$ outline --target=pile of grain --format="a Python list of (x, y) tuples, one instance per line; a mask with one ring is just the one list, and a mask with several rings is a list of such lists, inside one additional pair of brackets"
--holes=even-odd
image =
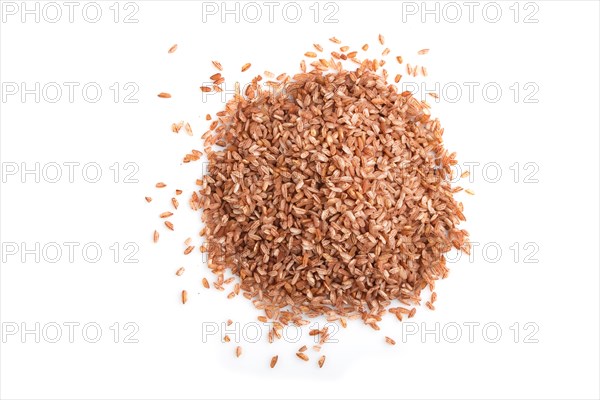
[[(192, 198), (192, 207), (201, 210), (210, 268), (222, 281), (226, 271), (240, 277), (240, 291), (277, 324), (307, 324), (304, 318), (325, 315), (330, 321), (340, 318), (361, 318), (377, 330), (377, 323), (395, 299), (408, 306), (419, 304), (421, 291), (448, 274), (444, 254), (454, 248), (468, 252), (467, 232), (458, 228), (460, 221), (465, 221), (461, 204), (452, 197), (460, 188), (451, 187), (451, 167), (457, 161), (442, 145), (442, 129), (438, 120), (430, 118), (429, 105), (385, 82), (387, 73), (380, 74), (378, 60), (362, 61), (355, 71), (348, 71), (333, 59), (329, 62), (313, 63), (315, 69), (261, 85), (262, 76), (256, 77), (244, 92), (236, 95), (218, 115), (218, 121), (205, 136), (209, 172), (200, 180), (201, 188)], [(403, 314), (414, 315), (414, 309), (393, 307), (389, 310), (401, 319)]]

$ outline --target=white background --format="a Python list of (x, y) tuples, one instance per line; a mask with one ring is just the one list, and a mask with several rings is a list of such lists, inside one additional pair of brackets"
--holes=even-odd
[[(0, 197), (3, 252), (0, 293), (2, 329), (0, 391), (2, 398), (425, 398), (599, 398), (598, 132), (599, 10), (598, 2), (537, 1), (533, 6), (520, 3), (516, 24), (513, 2), (498, 2), (503, 14), (497, 24), (485, 20), (480, 2), (470, 23), (466, 5), (457, 3), (464, 16), (456, 23), (430, 16), (422, 24), (420, 11), (410, 16), (399, 2), (337, 1), (337, 23), (324, 23), (324, 3), (316, 24), (310, 2), (300, 4), (303, 16), (297, 24), (285, 21), (278, 6), (271, 24), (266, 14), (256, 23), (203, 15), (201, 2), (136, 1), (138, 23), (122, 23), (127, 13), (122, 2), (117, 24), (109, 2), (100, 2), (103, 12), (99, 23), (86, 23), (77, 7), (72, 24), (66, 14), (56, 24), (8, 14), (0, 29), (0, 80), (34, 87), (35, 83), (96, 82), (104, 91), (98, 103), (89, 103), (76, 88), (74, 102), (69, 102), (66, 90), (56, 104), (29, 94), (23, 102), (19, 94), (1, 99), (1, 167), (71, 162), (100, 164), (103, 174), (98, 183), (85, 182), (79, 166), (71, 184), (65, 174), (57, 184), (31, 175), (4, 175)], [(456, 103), (444, 95), (439, 104), (428, 98), (445, 129), (446, 147), (458, 153), (459, 163), (480, 162), (472, 178), (459, 183), (477, 193), (472, 198), (461, 193), (471, 239), (479, 244), (470, 260), (465, 256), (452, 263), (449, 278), (437, 284), (436, 312), (420, 309), (409, 328), (388, 315), (378, 333), (354, 321), (320, 352), (328, 357), (323, 370), (315, 366), (319, 354), (309, 350), (309, 364), (294, 357), (295, 350), (313, 340), (304, 334), (298, 343), (239, 343), (245, 351), (240, 359), (234, 357), (235, 343), (220, 343), (219, 334), (202, 341), (202, 323), (253, 322), (259, 313), (242, 297), (227, 301), (226, 293), (201, 288), (201, 278), (210, 276), (199, 252), (183, 256), (183, 242), (189, 235), (198, 246), (199, 217), (185, 203), (202, 171), (202, 163), (180, 164), (184, 154), (193, 148), (202, 149), (199, 137), (208, 127), (203, 115), (218, 112), (224, 101), (215, 96), (203, 100), (198, 88), (214, 71), (209, 60), (217, 59), (224, 65), (228, 86), (264, 71), (295, 73), (301, 56), (317, 42), (335, 49), (326, 39), (334, 35), (355, 50), (369, 42), (374, 57), (384, 48), (376, 43), (380, 32), (392, 50), (387, 66), (392, 76), (401, 71), (393, 56), (402, 55), (406, 62), (428, 66), (428, 85), (457, 83), (464, 91)], [(29, 254), (24, 262), (4, 251), (9, 243), (31, 247), (77, 241), (74, 263), (64, 254), (56, 264)], [(430, 335), (401, 336), (411, 327), (434, 329), (436, 324), (464, 327), (458, 344)], [(168, 232), (157, 215), (170, 209), (170, 199), (179, 187), (181, 208), (173, 218), (176, 232)], [(53, 329), (40, 336), (6, 333), (13, 327), (33, 329), (38, 322), (41, 327), (63, 326), (61, 339), (52, 344)], [(125, 103), (122, 91), (115, 104), (111, 84), (139, 86), (135, 104)], [(101, 260), (94, 264), (82, 258), (81, 246), (94, 242), (103, 249)], [(80, 330), (85, 323), (98, 323), (103, 334), (97, 343), (88, 343)], [(172, 121), (190, 121), (196, 136), (170, 133)], [(483, 97), (481, 88), (489, 82), (503, 90), (497, 103)], [(124, 183), (125, 163), (137, 164), (136, 183)], [(139, 246), (135, 263), (124, 262), (126, 242)], [(125, 343), (126, 322), (137, 324), (136, 343)], [(494, 330), (482, 333), (484, 324), (501, 327), (503, 335), (493, 344)], [(79, 323), (71, 344), (64, 323)], [(478, 323), (471, 344), (465, 323)], [(540, 90), (529, 99), (524, 85), (529, 82)], [(181, 289), (188, 289), (190, 300), (183, 306), (179, 300)], [(122, 169), (116, 184), (111, 166), (117, 161)], [(109, 248), (116, 241), (121, 248), (117, 261)], [(276, 353), (280, 363), (272, 371), (267, 365)], [(154, 228), (162, 233), (158, 245), (151, 242)], [(399, 342), (395, 347), (384, 344), (384, 334)], [(465, 82), (476, 84), (471, 102)], [(253, 66), (245, 75), (238, 72), (246, 61)], [(524, 23), (525, 16), (536, 10), (533, 23)], [(182, 265), (187, 272), (179, 278), (173, 272)], [(120, 335), (115, 342), (113, 323), (119, 323)], [(172, 93), (172, 99), (158, 99), (161, 91)], [(169, 184), (164, 190), (153, 187), (159, 180)], [(173, 43), (180, 45), (176, 53), (166, 54)], [(422, 48), (432, 49), (427, 56), (415, 55)], [(494, 184), (496, 165), (503, 175)], [(483, 177), (482, 165), (493, 165)], [(521, 87), (516, 99), (511, 85)], [(147, 205), (143, 196), (155, 199)]]

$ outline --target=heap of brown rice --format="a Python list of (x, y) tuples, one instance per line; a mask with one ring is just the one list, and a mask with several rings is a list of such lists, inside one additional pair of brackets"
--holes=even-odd
[(313, 70), (261, 85), (262, 76), (256, 77), (243, 93), (238, 93), (218, 115), (218, 121), (205, 137), (209, 171), (201, 180), (201, 189), (192, 197), (192, 206), (202, 211), (203, 231), (210, 268), (222, 281), (227, 271), (240, 278), (238, 289), (272, 320), (284, 324), (306, 325), (304, 318), (324, 315), (331, 321), (341, 317), (360, 318), (375, 328), (387, 309), (402, 319), (402, 313), (414, 315), (415, 308), (391, 307), (395, 301), (408, 306), (419, 304), (421, 291), (428, 286), (433, 289), (436, 280), (448, 276), (444, 254), (454, 248), (468, 252), (467, 232), (458, 228), (460, 221), (465, 221), (461, 204), (452, 197), (460, 188), (451, 187), (451, 166), (456, 163), (454, 153), (449, 154), (442, 142), (443, 131), (438, 120), (430, 117), (429, 106), (406, 92), (400, 93), (395, 85), (386, 83), (387, 73), (379, 73), (380, 61), (365, 60), (353, 71), (346, 71), (340, 62), (333, 60), (313, 64)]

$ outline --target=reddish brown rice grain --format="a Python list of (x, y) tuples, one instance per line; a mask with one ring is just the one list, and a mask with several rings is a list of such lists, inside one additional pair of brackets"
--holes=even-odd
[(202, 285), (207, 289), (211, 288), (210, 287), (208, 280), (205, 278), (203, 278), (202, 281)]
[(154, 243), (158, 242), (159, 238), (159, 233), (155, 230), (153, 234), (153, 241)]
[(402, 64), (403, 62), (403, 57), (401, 56), (397, 56), (396, 59), (399, 64)]
[(158, 97), (161, 98), (170, 98), (172, 97), (171, 94), (164, 92), (162, 92), (158, 94)]
[(187, 134), (191, 136), (193, 135), (193, 132), (191, 126), (187, 121), (184, 126), (184, 128)]
[(423, 55), (428, 53), (429, 51), (429, 49), (421, 49), (423, 50), (419, 50), (418, 53), (419, 55)]
[(182, 190), (178, 189), (175, 190), (176, 195), (180, 195), (184, 192)]
[(312, 58), (316, 58), (317, 56), (315, 52), (310, 52), (310, 51), (303, 54), (307, 57)]
[(475, 194), (473, 190), (469, 189), (465, 189), (465, 192), (470, 195), (474, 195)]
[(178, 276), (180, 276), (185, 272), (185, 268), (184, 267), (180, 267), (176, 272), (177, 277)]
[(317, 51), (322, 52), (323, 52), (323, 47), (319, 44), (313, 44), (313, 46)]
[(297, 351), (301, 353), (306, 351), (307, 350), (307, 346), (305, 345), (304, 345)]
[(167, 186), (166, 184), (162, 182), (158, 182), (155, 186), (157, 187), (155, 188), (163, 188)]
[(341, 41), (335, 37), (332, 37), (328, 39), (330, 40), (330, 41), (337, 44), (341, 44)]
[(322, 368), (326, 360), (326, 356), (324, 355), (322, 355), (318, 360), (318, 364), (319, 368)]
[(177, 200), (174, 196), (171, 200), (173, 206), (176, 210), (178, 208), (179, 204), (178, 200)]
[(358, 53), (356, 52), (358, 51), (351, 51), (353, 52), (349, 52), (347, 55), (348, 58), (352, 58), (356, 57)]
[(200, 89), (203, 92), (210, 92), (213, 90), (209, 87), (205, 86), (201, 86)]
[(228, 319), (227, 322), (227, 326), (231, 326), (233, 323), (234, 322), (230, 319)]
[(160, 218), (167, 218), (173, 215), (173, 213), (168, 211), (166, 212), (164, 212), (159, 215)]
[(216, 81), (220, 79), (222, 77), (221, 74), (222, 73), (216, 73), (212, 75), (211, 74), (210, 78), (212, 81)]
[(369, 46), (368, 44), (364, 44), (362, 47), (363, 52), (364, 51), (367, 51), (369, 47)]
[(241, 72), (245, 72), (246, 71), (251, 67), (251, 63), (247, 63), (243, 65), (241, 69)]
[(206, 114), (205, 119), (206, 121), (210, 121), (212, 118), (213, 117), (209, 114)]
[(270, 363), (270, 368), (274, 368), (278, 361), (278, 355), (276, 355), (272, 357)]
[(152, 198), (147, 196), (145, 198), (146, 202), (148, 202), (148, 203), (152, 202)]
[(340, 323), (343, 328), (347, 328), (347, 323), (345, 318), (340, 318)]
[(186, 255), (190, 254), (193, 250), (195, 246), (188, 246), (184, 251), (184, 255)]
[(421, 71), (422, 75), (426, 77), (427, 75), (428, 77), (428, 73), (426, 67), (422, 66), (421, 67)]
[(385, 39), (383, 35), (381, 34), (379, 34), (378, 39), (379, 43), (382, 45), (384, 45), (385, 41)]
[(223, 341), (227, 343), (231, 342), (230, 341), (230, 337), (227, 335), (226, 334), (223, 338)]
[(395, 77), (394, 82), (395, 80), (395, 83), (401, 82), (400, 81), (402, 77), (402, 75), (398, 74)]
[(408, 319), (409, 318), (415, 317), (413, 316), (415, 315), (417, 310), (415, 309), (417, 308), (412, 308), (409, 313), (408, 315)]
[(344, 53), (348, 51), (349, 50), (349, 46), (341, 46), (340, 48), (340, 52)]
[(258, 316), (257, 319), (261, 322), (265, 323), (267, 322), (267, 318), (264, 316)]
[(389, 48), (385, 48), (382, 53), (382, 56), (387, 56), (390, 52), (391, 50)]
[(171, 126), (171, 129), (173, 133), (179, 133), (179, 132), (183, 126), (183, 121), (181, 121), (177, 123), (173, 123)]
[(432, 292), (430, 299), (431, 303), (433, 304), (437, 299), (437, 294), (436, 292)]
[(309, 357), (304, 353), (297, 352), (296, 355), (297, 357), (306, 362), (309, 361)]
[(169, 48), (168, 53), (171, 54), (175, 52), (177, 50), (178, 46), (179, 45), (175, 44)]
[(186, 304), (188, 299), (187, 291), (185, 290), (184, 289), (181, 293), (181, 298), (182, 304)]
[(216, 61), (212, 61), (213, 67), (214, 65), (216, 69), (220, 71), (223, 71), (223, 68), (220, 62)]
[(429, 301), (426, 302), (426, 307), (430, 309), (431, 310), (435, 310), (435, 306)]
[(389, 345), (394, 345), (396, 344), (395, 340), (394, 340), (391, 338), (387, 336), (385, 336), (385, 339), (386, 343), (391, 344)]
[(242, 352), (242, 348), (239, 346), (237, 346), (235, 352), (237, 358), (239, 358), (241, 356)]
[(172, 231), (174, 231), (174, 227), (173, 223), (169, 221), (165, 221), (164, 223), (167, 228)]
[(435, 99), (439, 99), (439, 95), (437, 93), (432, 92), (430, 93), (427, 94)]

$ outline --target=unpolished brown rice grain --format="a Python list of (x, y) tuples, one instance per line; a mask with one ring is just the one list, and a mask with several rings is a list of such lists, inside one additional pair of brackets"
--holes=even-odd
[(419, 50), (418, 53), (419, 55), (423, 55), (428, 53), (429, 51), (429, 49), (421, 49), (423, 50)]
[(208, 280), (205, 278), (202, 279), (202, 284), (206, 289), (210, 288), (210, 286)]
[(195, 246), (188, 246), (184, 251), (184, 255), (186, 255), (190, 254), (193, 250)]
[(386, 343), (391, 344), (389, 345), (394, 345), (396, 344), (395, 340), (394, 340), (391, 338), (386, 336), (385, 339)]
[(297, 352), (296, 355), (297, 357), (306, 362), (309, 361), (309, 357), (304, 353)]
[(169, 221), (165, 221), (164, 223), (167, 228), (172, 231), (174, 231), (174, 227), (173, 223)]
[(186, 303), (188, 299), (187, 291), (185, 290), (184, 289), (181, 293), (181, 298), (182, 304), (186, 304)]
[(278, 361), (278, 355), (271, 357), (270, 366), (270, 368), (274, 368)]
[(324, 355), (319, 358), (318, 363), (319, 368), (322, 368), (326, 360), (326, 356)]
[(158, 242), (159, 238), (159, 234), (158, 231), (155, 230), (153, 234), (153, 241), (154, 243)]
[(172, 204), (175, 209), (178, 209), (179, 203), (178, 201), (174, 196), (171, 200)]
[(155, 186), (157, 187), (155, 188), (163, 188), (167, 186), (166, 184), (162, 182), (158, 182)]
[(145, 199), (149, 204), (152, 200), (152, 198), (150, 197), (145, 197)]
[(246, 71), (251, 67), (251, 63), (247, 63), (243, 65), (241, 69), (241, 72), (245, 72)]
[(178, 46), (179, 45), (175, 44), (169, 48), (168, 52), (169, 54), (173, 53), (177, 50)]
[(177, 277), (178, 276), (180, 276), (185, 272), (185, 268), (184, 267), (180, 267), (176, 272)]
[(160, 218), (167, 218), (173, 215), (173, 213), (168, 211), (166, 212), (164, 212), (159, 215)]
[(213, 67), (214, 65), (216, 69), (217, 67), (217, 70), (222, 71), (223, 71), (223, 68), (220, 62), (216, 61), (212, 61)]
[(239, 358), (241, 356), (242, 352), (242, 348), (239, 346), (237, 346), (236, 349), (235, 353), (237, 358)]
[(162, 92), (158, 94), (158, 97), (161, 98), (170, 98), (172, 97), (171, 94), (164, 92)]

